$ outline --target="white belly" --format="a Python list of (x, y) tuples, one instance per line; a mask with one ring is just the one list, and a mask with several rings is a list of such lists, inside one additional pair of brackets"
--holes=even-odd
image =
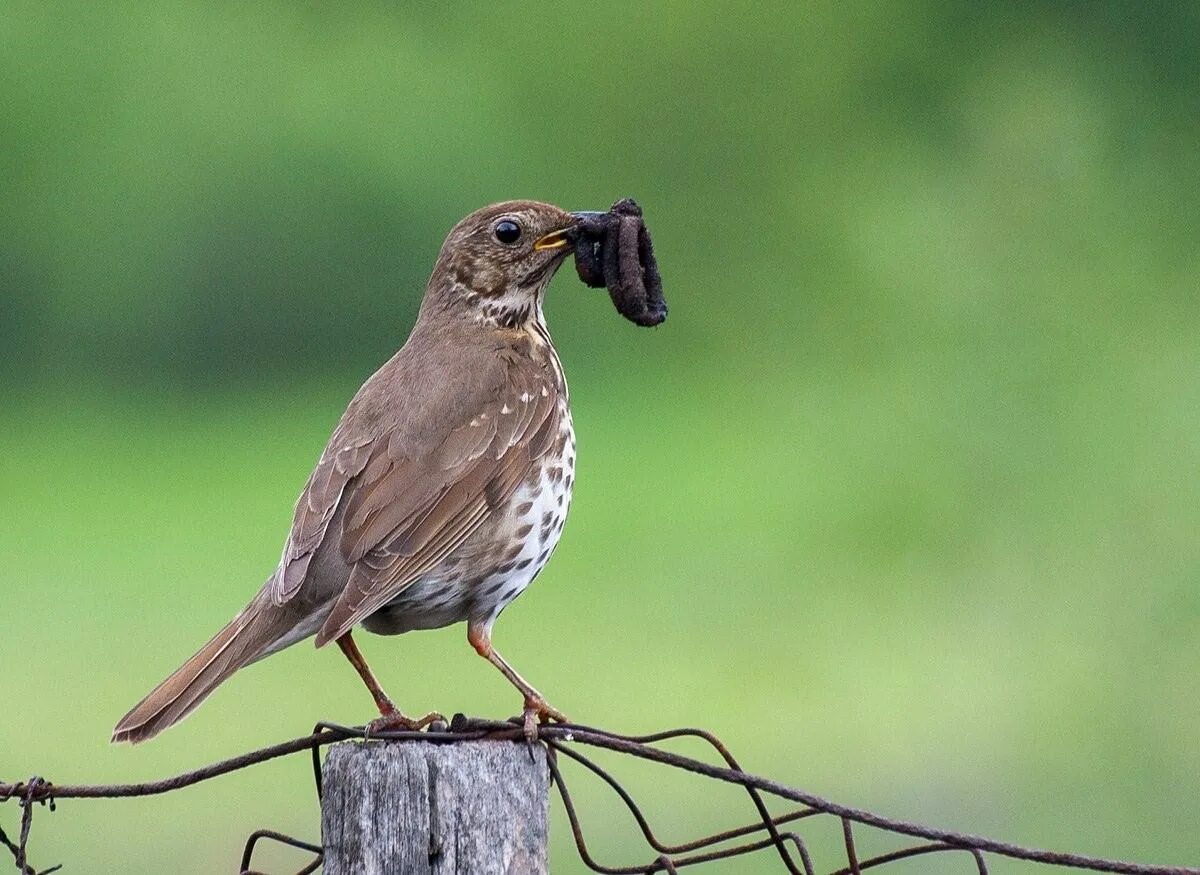
[(563, 410), (563, 440), (555, 442), (556, 458), (542, 462), (539, 475), (522, 483), (513, 494), (504, 513), (488, 520), (447, 561), (404, 589), (396, 598), (362, 623), (368, 630), (381, 634), (394, 634), (417, 629), (437, 628), (468, 620), (491, 626), (504, 608), (523, 592), (546, 565), (560, 539), (572, 495), (575, 470), (575, 440), (569, 410)]

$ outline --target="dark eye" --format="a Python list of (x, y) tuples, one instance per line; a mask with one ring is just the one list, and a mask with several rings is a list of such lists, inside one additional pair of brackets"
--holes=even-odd
[(505, 219), (497, 223), (494, 229), (494, 234), (497, 240), (502, 243), (508, 245), (516, 243), (521, 238), (521, 228), (517, 223), (511, 220)]

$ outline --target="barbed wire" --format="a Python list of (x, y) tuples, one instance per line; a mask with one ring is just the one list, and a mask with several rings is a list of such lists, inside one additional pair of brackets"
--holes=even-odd
[[(650, 875), (763, 852), (772, 853), (790, 875), (815, 875), (818, 871), (807, 843), (791, 824), (820, 816), (840, 822), (843, 860), (829, 875), (854, 875), (896, 861), (929, 854), (957, 854), (969, 856), (974, 872), (987, 875), (987, 854), (1056, 867), (1136, 875), (1200, 875), (1200, 868), (1151, 865), (1025, 847), (980, 836), (917, 824), (836, 803), (773, 780), (745, 772), (721, 740), (707, 730), (684, 728), (643, 735), (627, 735), (583, 725), (552, 724), (539, 727), (538, 742), (546, 747), (550, 777), (563, 804), (579, 857), (590, 870), (607, 875)], [(142, 797), (167, 793), (284, 756), (309, 750), (318, 800), (323, 792), (320, 748), (343, 740), (418, 741), (446, 744), (469, 741), (525, 742), (520, 722), (471, 718), (458, 714), (449, 726), (418, 732), (404, 731), (369, 733), (363, 728), (322, 722), (309, 734), (158, 781), (111, 785), (57, 785), (38, 777), (15, 783), (0, 783), (0, 803), (15, 799), (22, 812), (15, 842), (0, 827), (0, 842), (11, 854), (19, 875), (48, 875), (62, 866), (39, 870), (29, 862), (28, 851), (34, 808), (39, 804), (55, 810), (55, 800)], [(748, 823), (679, 843), (668, 843), (657, 837), (643, 809), (620, 781), (585, 753), (583, 747), (607, 750), (745, 789), (756, 816)], [(635, 865), (608, 865), (595, 860), (585, 838), (581, 817), (562, 770), (562, 758), (573, 762), (605, 783), (632, 817), (653, 857)], [(246, 841), (238, 875), (266, 875), (253, 868), (253, 856), (261, 844), (268, 841), (309, 852), (313, 856), (295, 875), (310, 875), (323, 865), (322, 847), (272, 830), (257, 830)], [(860, 859), (856, 827), (919, 841), (878, 855)], [(708, 763), (660, 748), (661, 743), (688, 738), (701, 740), (715, 752), (721, 764)], [(766, 796), (797, 803), (800, 807), (782, 814), (771, 815)]]

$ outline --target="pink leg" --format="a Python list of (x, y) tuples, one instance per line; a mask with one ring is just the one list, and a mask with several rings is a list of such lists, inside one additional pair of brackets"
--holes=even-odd
[(492, 646), (489, 628), (479, 624), (469, 623), (467, 635), (469, 642), (480, 656), (488, 660), (522, 693), (524, 701), (523, 711), (525, 735), (532, 740), (536, 737), (536, 721), (547, 722), (551, 720), (558, 722), (570, 722), (567, 717), (548, 703), (544, 697), (530, 684), (521, 677), (516, 671)]
[(432, 712), (418, 719), (409, 718), (400, 712), (384, 691), (352, 638), (351, 633), (347, 632), (337, 640), (338, 646), (364, 682), (372, 696), (382, 716), (369, 724), (368, 730), (379, 731), (398, 728), (417, 731), (435, 720), (445, 720), (443, 716), (436, 712)]

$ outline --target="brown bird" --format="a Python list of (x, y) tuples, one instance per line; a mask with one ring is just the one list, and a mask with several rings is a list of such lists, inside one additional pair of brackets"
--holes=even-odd
[(419, 728), (441, 715), (412, 719), (402, 714), (383, 691), (350, 636), (357, 623), (378, 634), (396, 634), (466, 621), (468, 642), (523, 694), (526, 731), (532, 733), (535, 720), (566, 720), (491, 645), (491, 630), (500, 612), (528, 586), (545, 565), (559, 540), (573, 491), (575, 444), (565, 376), (544, 321), (542, 305), (546, 285), (571, 251), (569, 236), (581, 217), (545, 203), (514, 201), (486, 207), (465, 218), (448, 234), (427, 285), (416, 322), (405, 345), (362, 386), (345, 411), (298, 500), (279, 566), (248, 605), (224, 628), (117, 723), (112, 741), (142, 742), (184, 718), (236, 670), (315, 634), (318, 648), (334, 640), (367, 685), (382, 715), (373, 728)]

